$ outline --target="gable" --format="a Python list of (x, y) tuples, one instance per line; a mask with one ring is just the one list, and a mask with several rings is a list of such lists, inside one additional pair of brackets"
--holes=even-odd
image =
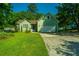
[(29, 24), (29, 22), (25, 21), (24, 21), (19, 24)]
[(42, 16), (44, 17), (40, 18), (39, 23), (40, 21), (42, 25), (42, 21), (44, 26), (48, 26), (57, 25), (58, 23), (57, 19), (53, 16), (45, 15), (47, 16)]
[(31, 24), (26, 20), (20, 20), (15, 23), (17, 24), (21, 24), (19, 25), (24, 24)]
[(45, 19), (43, 25), (47, 25), (50, 26), (58, 24), (57, 23), (51, 19)]

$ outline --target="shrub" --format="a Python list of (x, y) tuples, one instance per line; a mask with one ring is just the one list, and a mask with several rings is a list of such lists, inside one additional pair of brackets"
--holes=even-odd
[(7, 33), (3, 32), (1, 33), (0, 34), (0, 40), (7, 39), (10, 37), (14, 36), (14, 34), (12, 33)]
[(32, 32), (30, 30), (26, 30), (26, 33)]

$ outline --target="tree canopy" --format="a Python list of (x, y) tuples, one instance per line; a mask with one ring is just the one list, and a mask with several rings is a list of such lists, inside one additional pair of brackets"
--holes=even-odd
[(57, 18), (60, 22), (59, 25), (61, 26), (65, 26), (70, 23), (75, 23), (78, 31), (79, 31), (79, 4), (73, 3), (75, 4), (71, 3), (61, 3), (63, 4), (59, 4), (57, 7), (58, 11)]
[(28, 12), (36, 13), (38, 9), (37, 8), (36, 4), (34, 3), (30, 3), (28, 6)]
[(11, 7), (12, 9), (11, 4), (5, 3), (1, 3), (0, 6), (0, 27), (2, 28), (6, 26), (10, 23), (12, 16), (11, 17), (12, 13)]
[(28, 6), (28, 10), (24, 11), (16, 12), (15, 13), (12, 9), (13, 6), (9, 3), (1, 3), (0, 6), (0, 28), (2, 28), (12, 25), (14, 26), (16, 21), (21, 19), (22, 21), (23, 19), (30, 20), (38, 20), (42, 15), (42, 13), (38, 13), (37, 11), (37, 7), (36, 4), (32, 3), (31, 2)]

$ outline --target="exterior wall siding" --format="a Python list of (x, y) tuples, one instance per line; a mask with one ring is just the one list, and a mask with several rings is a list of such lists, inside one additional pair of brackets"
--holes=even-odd
[(57, 20), (52, 19), (48, 19), (44, 18), (43, 19), (41, 18), (38, 22), (37, 26), (38, 28), (38, 32), (58, 32), (58, 24)]
[(37, 24), (37, 30), (39, 33), (43, 25), (44, 20), (39, 20)]
[[(31, 31), (31, 24), (29, 22), (25, 21), (23, 21), (23, 22), (18, 24), (17, 26), (17, 30), (21, 32)], [(25, 26), (24, 27), (24, 25), (25, 25)]]
[(40, 30), (39, 32), (56, 32), (56, 26), (43, 26)]

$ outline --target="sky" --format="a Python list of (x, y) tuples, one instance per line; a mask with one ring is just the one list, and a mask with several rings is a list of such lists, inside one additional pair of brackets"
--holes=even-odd
[[(59, 4), (53, 3), (36, 3), (37, 7), (38, 10), (36, 10), (40, 13), (44, 13), (45, 14), (49, 12), (53, 14), (56, 14), (57, 12), (56, 6)], [(14, 12), (27, 11), (28, 8), (27, 7), (29, 3), (12, 3), (13, 8), (12, 8)]]

